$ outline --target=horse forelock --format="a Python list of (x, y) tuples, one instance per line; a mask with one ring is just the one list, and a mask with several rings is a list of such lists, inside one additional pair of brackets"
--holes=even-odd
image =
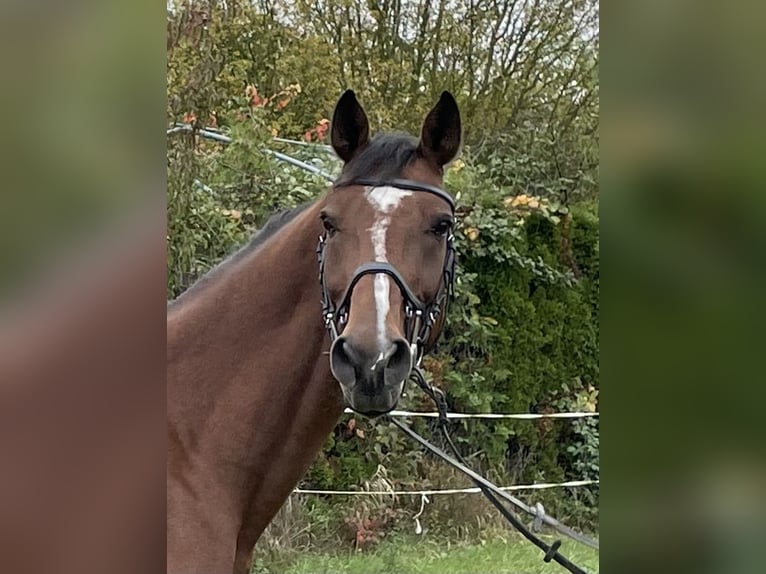
[(417, 159), (418, 140), (409, 134), (394, 132), (376, 135), (346, 166), (335, 184), (340, 185), (356, 179), (374, 177), (382, 179), (393, 179), (401, 176), (403, 171)]

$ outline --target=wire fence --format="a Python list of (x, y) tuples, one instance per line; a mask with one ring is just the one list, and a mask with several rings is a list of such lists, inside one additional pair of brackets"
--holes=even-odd
[[(547, 419), (565, 419), (586, 418), (599, 417), (599, 412), (568, 412), (546, 413), (513, 413), (509, 414), (493, 413), (461, 413), (447, 412), (447, 419), (515, 419), (524, 420)], [(416, 417), (439, 418), (439, 412), (426, 412), (399, 410), (394, 410), (387, 413), (391, 416), (404, 417)], [(346, 408), (344, 412), (349, 415), (355, 413), (350, 409)]]
[[(344, 496), (369, 495), (373, 496), (388, 495), (396, 496), (401, 495), (422, 496), (482, 493), (480, 489), (476, 487), (460, 488), (413, 490), (334, 490), (304, 489), (296, 488), (293, 492), (297, 494), (320, 495), (337, 495)], [(598, 417), (600, 413), (596, 412), (565, 412), (543, 413), (463, 413), (447, 412), (447, 419), (505, 419), (528, 420), (551, 419), (577, 419)], [(574, 480), (555, 483), (539, 483), (498, 487), (502, 491), (524, 491), (541, 490), (555, 488), (572, 488), (599, 485), (601, 480)], [(387, 415), (397, 417), (415, 417), (438, 418), (439, 412), (429, 412), (394, 410)], [(354, 414), (353, 410), (347, 408), (343, 411), (347, 414)]]
[[(358, 495), (379, 496), (383, 495), (394, 496), (421, 496), (467, 494), (482, 493), (478, 487), (465, 487), (465, 488), (409, 490), (337, 490), (303, 489), (297, 488), (292, 491), (297, 494), (354, 496)], [(523, 485), (512, 485), (498, 488), (504, 491), (521, 491), (540, 490), (556, 488), (569, 488), (595, 485), (599, 485), (599, 480), (578, 480), (555, 483), (538, 483)]]

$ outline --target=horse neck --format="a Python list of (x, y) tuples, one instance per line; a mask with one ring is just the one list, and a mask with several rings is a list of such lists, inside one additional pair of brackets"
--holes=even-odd
[(269, 483), (274, 472), (267, 467), (284, 456), (292, 460), (279, 483), (286, 482), (286, 494), (293, 488), (343, 411), (338, 385), (332, 383), (326, 354), (328, 342), (321, 318), (315, 252), (319, 206), (314, 205), (300, 214), (255, 251), (232, 260), (213, 281), (170, 313), (168, 321), (168, 420), (171, 442), (177, 443), (177, 460), (168, 463), (182, 465), (190, 456), (216, 470), (204, 481), (220, 483), (225, 488), (237, 487), (250, 505), (255, 491)]

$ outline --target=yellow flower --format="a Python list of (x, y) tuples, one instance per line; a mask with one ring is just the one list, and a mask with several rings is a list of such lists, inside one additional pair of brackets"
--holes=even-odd
[(527, 204), (530, 198), (526, 195), (522, 194), (517, 196), (511, 201), (511, 206), (514, 207)]
[(468, 238), (468, 239), (472, 241), (476, 241), (478, 238), (479, 234), (479, 230), (473, 227), (470, 227), (465, 229), (464, 233)]
[(457, 172), (461, 170), (465, 167), (465, 163), (461, 160), (459, 159), (452, 163), (450, 167), (450, 171)]

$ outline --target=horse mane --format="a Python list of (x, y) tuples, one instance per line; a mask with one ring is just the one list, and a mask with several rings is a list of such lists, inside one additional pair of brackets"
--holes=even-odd
[(201, 290), (212, 280), (218, 276), (224, 268), (257, 250), (269, 239), (275, 235), (283, 228), (315, 202), (307, 201), (294, 208), (281, 211), (271, 215), (265, 224), (251, 236), (247, 244), (236, 251), (200, 277), (177, 297), (168, 303), (168, 309), (175, 307), (187, 295)]
[(416, 159), (417, 155), (418, 140), (411, 135), (399, 132), (378, 134), (344, 167), (343, 171), (335, 183), (339, 185), (361, 178), (376, 178), (384, 180), (400, 177), (402, 171)]
[(315, 201), (309, 201), (301, 204), (296, 207), (278, 212), (270, 216), (266, 223), (252, 236), (246, 245), (237, 251), (224, 261), (235, 260), (256, 250), (268, 240), (310, 206)]

